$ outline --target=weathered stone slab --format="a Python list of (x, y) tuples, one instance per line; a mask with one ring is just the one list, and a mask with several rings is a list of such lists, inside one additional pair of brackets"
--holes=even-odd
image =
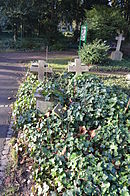
[(42, 89), (39, 90), (38, 88), (37, 90), (34, 96), (35, 96), (36, 100), (36, 108), (41, 112), (45, 113), (48, 109), (52, 109), (54, 102), (52, 101), (46, 101), (45, 98), (41, 93)]
[(31, 62), (30, 72), (36, 74), (38, 74), (38, 70), (39, 62)]
[(45, 61), (41, 60), (39, 61), (38, 74), (38, 79), (40, 82), (44, 80), (45, 72), (46, 74), (49, 73), (53, 73), (52, 68), (49, 68), (47, 63)]
[(121, 46), (121, 42), (126, 39), (124, 38), (122, 32), (121, 35), (120, 33), (118, 37), (116, 37), (117, 43), (116, 51), (113, 51), (111, 54), (111, 59), (114, 60), (121, 61), (122, 59), (123, 54), (120, 50)]
[(75, 62), (70, 64), (68, 67), (68, 72), (72, 72), (76, 73), (76, 75), (80, 74), (84, 72), (88, 72), (89, 71), (89, 67), (84, 65), (81, 65), (81, 59), (75, 59)]
[(114, 60), (121, 61), (122, 59), (123, 53), (120, 51), (115, 51), (111, 53), (111, 59)]
[(69, 66), (68, 68), (68, 72), (75, 72), (79, 74), (83, 73), (84, 72), (88, 72), (89, 71), (89, 67), (87, 66), (82, 66), (78, 67), (74, 66)]

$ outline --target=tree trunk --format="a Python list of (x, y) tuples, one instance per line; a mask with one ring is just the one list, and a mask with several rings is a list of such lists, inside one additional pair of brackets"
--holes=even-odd
[(18, 35), (17, 28), (17, 24), (15, 22), (13, 28), (13, 32), (14, 36), (13, 34), (14, 42), (18, 41), (17, 40)]

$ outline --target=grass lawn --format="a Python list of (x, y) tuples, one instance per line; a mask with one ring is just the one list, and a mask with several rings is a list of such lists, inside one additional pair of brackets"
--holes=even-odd
[[(103, 62), (105, 63), (91, 68), (90, 67), (90, 71), (103, 72), (130, 72), (130, 58), (126, 58), (121, 61), (114, 61), (110, 60), (110, 59), (105, 62)], [(50, 59), (48, 60), (49, 66), (53, 68), (55, 72), (56, 71), (63, 71), (67, 70), (68, 63), (69, 61), (73, 61), (75, 59), (70, 57), (69, 57), (66, 57), (62, 58), (56, 58)]]
[(50, 67), (55, 71), (62, 71), (60, 72), (65, 71), (66, 71), (68, 66), (68, 62), (70, 61), (74, 61), (74, 58), (72, 57), (65, 57), (61, 58), (54, 58), (50, 59), (52, 58), (48, 59), (49, 68)]
[(125, 58), (121, 61), (113, 61), (110, 59), (109, 59), (105, 62), (102, 64), (92, 68), (89, 70), (92, 71), (107, 72), (120, 72), (118, 71), (123, 72), (130, 72), (130, 58)]
[(123, 91), (124, 92), (130, 96), (130, 81), (127, 80), (125, 76), (99, 76), (103, 81), (106, 86), (111, 86), (115, 88), (115, 90), (119, 91)]

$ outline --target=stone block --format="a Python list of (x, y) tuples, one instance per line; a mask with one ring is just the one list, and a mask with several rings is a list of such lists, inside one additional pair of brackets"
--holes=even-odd
[(121, 61), (123, 56), (123, 53), (119, 51), (113, 51), (111, 54), (111, 59), (114, 60)]
[(38, 88), (37, 90), (34, 96), (35, 96), (36, 100), (36, 108), (41, 112), (45, 113), (48, 109), (52, 109), (54, 102), (52, 101), (46, 101), (45, 98), (41, 93), (41, 89), (39, 90)]

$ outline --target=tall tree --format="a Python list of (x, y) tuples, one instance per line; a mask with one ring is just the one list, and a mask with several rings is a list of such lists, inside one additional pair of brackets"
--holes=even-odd
[(124, 15), (124, 16), (129, 23), (130, 25), (130, 1), (128, 0), (111, 0), (110, 2), (113, 7), (117, 7), (121, 9), (121, 10)]

